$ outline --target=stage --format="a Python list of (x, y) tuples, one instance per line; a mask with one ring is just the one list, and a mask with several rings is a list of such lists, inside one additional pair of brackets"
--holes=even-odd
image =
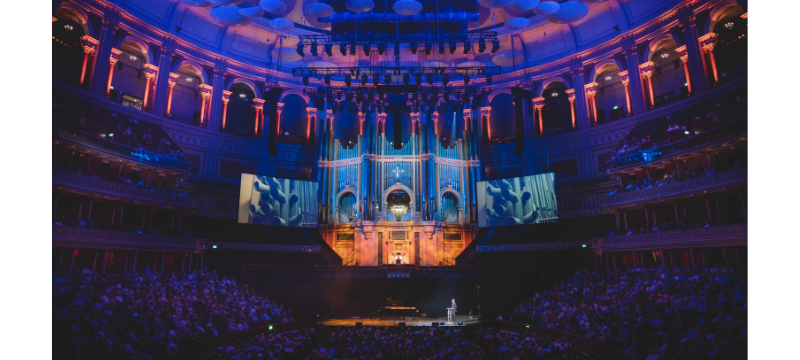
[(356, 322), (360, 322), (365, 326), (399, 326), (400, 322), (405, 322), (406, 326), (431, 326), (433, 321), (446, 324), (438, 326), (456, 326), (458, 322), (462, 322), (464, 326), (469, 325), (473, 325), (479, 323), (479, 319), (477, 316), (457, 315), (454, 323), (447, 325), (447, 317), (420, 319), (418, 316), (415, 321), (412, 317), (406, 317), (404, 321), (402, 318), (393, 320), (387, 317), (386, 321), (376, 316), (371, 320), (369, 316), (332, 318), (320, 318), (319, 324), (326, 326), (355, 326)]

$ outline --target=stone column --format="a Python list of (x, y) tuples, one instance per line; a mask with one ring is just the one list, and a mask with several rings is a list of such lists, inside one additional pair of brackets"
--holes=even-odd
[(212, 94), (209, 100), (208, 111), (209, 129), (216, 132), (221, 131), (222, 103), (222, 91), (224, 91), (224, 81), (226, 73), (221, 69), (222, 65), (218, 63), (216, 68), (212, 71), (214, 72), (212, 79), (211, 85), (213, 89)]
[[(110, 11), (106, 13), (98, 32), (98, 40), (99, 42), (95, 64), (89, 77), (91, 78), (90, 91), (96, 95), (105, 96), (108, 92), (107, 84), (110, 84), (110, 80), (107, 76), (110, 72), (109, 68), (113, 68), (113, 66), (116, 62), (116, 55), (120, 54), (112, 55), (113, 44), (114, 40), (114, 34), (119, 16), (118, 12)], [(109, 63), (106, 61), (111, 58), (115, 59)]]
[(629, 73), (631, 102), (632, 113), (637, 115), (644, 113), (647, 109), (646, 102), (642, 95), (643, 93), (643, 87), (641, 77), (638, 73), (639, 66), (638, 49), (632, 39), (627, 46), (627, 47), (623, 52)]
[(80, 77), (80, 85), (83, 85), (85, 81), (86, 69), (89, 62), (89, 57), (92, 56), (96, 58), (97, 50), (99, 43), (99, 41), (87, 35), (85, 35), (80, 38), (84, 52), (82, 67)]
[(111, 49), (109, 60), (109, 65), (107, 77), (107, 82), (103, 94), (106, 98), (108, 96), (110, 91), (113, 77), (113, 73), (114, 67), (118, 60), (118, 56), (122, 53), (121, 50), (115, 49)]
[(686, 45), (686, 53), (688, 57), (687, 62), (691, 79), (692, 93), (701, 94), (708, 90), (709, 86), (707, 71), (704, 65), (703, 56), (699, 41), (699, 32), (694, 14), (691, 9), (686, 8), (681, 10), (683, 34)]
[(596, 103), (596, 99), (595, 95), (596, 95), (599, 84), (595, 82), (584, 85), (584, 88), (588, 99), (591, 106), (589, 110), (592, 118), (592, 122), (595, 126), (598, 122), (597, 110)]
[(717, 69), (715, 59), (714, 50), (718, 36), (716, 33), (708, 33), (698, 38), (698, 40), (703, 51), (708, 54), (715, 84), (715, 85), (719, 83)]
[[(278, 102), (277, 105), (276, 126), (276, 134), (280, 135), (280, 129), (281, 115), (284, 104), (285, 103)], [(334, 116), (332, 116), (332, 112), (333, 111), (329, 110), (331, 118)], [(332, 119), (331, 121), (331, 131), (332, 129)]]
[(576, 129), (576, 117), (575, 100), (576, 98), (574, 89), (568, 89), (567, 88), (566, 93), (570, 102), (571, 117), (573, 130)]
[(171, 112), (171, 108), (172, 98), (174, 87), (177, 83), (177, 79), (179, 76), (179, 74), (173, 73), (169, 73), (168, 78), (168, 91), (166, 104), (165, 115), (170, 118)]
[(647, 83), (647, 91), (649, 95), (650, 103), (650, 107), (653, 108), (655, 107), (654, 96), (652, 81), (652, 75), (655, 69), (655, 64), (650, 61), (639, 65), (641, 76)]
[(589, 117), (588, 103), (587, 101), (585, 89), (584, 70), (582, 65), (572, 70), (573, 88), (575, 90), (576, 100), (577, 129), (585, 129), (591, 127), (591, 123)]
[(172, 91), (179, 74), (169, 72), (172, 65), (173, 51), (172, 47), (160, 47), (158, 59), (158, 66), (159, 70), (154, 91), (152, 104), (152, 113), (160, 117), (168, 114), (171, 102)]
[(151, 87), (154, 87), (154, 82), (159, 71), (159, 69), (157, 66), (150, 64), (144, 64), (144, 74), (146, 78), (146, 83), (144, 95), (143, 100), (142, 110), (148, 112), (148, 104), (152, 104), (149, 100), (151, 93)]
[(624, 86), (626, 98), (626, 105), (627, 115), (630, 116), (632, 112), (631, 104), (630, 87), (630, 81), (627, 69), (624, 71), (619, 73), (618, 75), (621, 79), (621, 81)]
[(263, 112), (263, 106), (266, 100), (263, 99), (255, 98), (253, 99), (255, 111), (254, 130), (254, 137), (259, 133), (259, 129), (261, 129), (263, 135), (263, 125), (261, 119), (263, 118), (260, 116)]
[[(469, 108), (465, 108), (462, 113), (464, 121), (464, 131), (469, 132), (469, 124), (472, 117), (472, 110)], [(466, 144), (469, 144), (469, 142), (465, 136), (465, 140)]]
[(358, 114), (359, 118), (360, 128), (359, 135), (362, 136), (363, 136), (364, 123), (365, 123), (366, 117), (366, 113), (359, 111)]
[(222, 101), (223, 105), (221, 122), (221, 126), (223, 131), (225, 130), (226, 122), (227, 106), (229, 102), (230, 98), (230, 95), (232, 95), (232, 92), (227, 90), (223, 90), (222, 93)]
[[(385, 126), (386, 118), (387, 114), (383, 112), (377, 114), (378, 118), (378, 122), (380, 127), (380, 133), (383, 134), (385, 133)], [(332, 129), (332, 122), (331, 124), (331, 131)]]
[[(311, 142), (310, 135), (310, 131), (313, 125), (312, 123), (316, 121), (318, 114), (318, 109), (314, 107), (308, 107), (306, 108), (307, 112), (307, 142)], [(363, 125), (363, 122), (360, 123)], [(360, 187), (359, 190), (360, 192)]]
[(682, 46), (675, 49), (679, 54), (684, 67), (685, 73), (686, 82), (689, 95), (693, 94), (692, 93), (692, 80), (690, 74), (688, 60), (689, 58), (687, 54), (687, 45)]
[(481, 123), (484, 117), (486, 118), (487, 138), (487, 143), (491, 145), (491, 124), (490, 126), (491, 118), (491, 106), (485, 106), (480, 108), (480, 113), (481, 119)]
[(543, 122), (542, 111), (544, 104), (544, 97), (538, 97), (532, 99), (533, 105), (535, 109), (536, 109), (538, 114), (539, 130), (539, 136), (541, 137), (545, 135), (544, 132), (544, 127)]
[(207, 84), (201, 84), (197, 86), (202, 98), (200, 116), (200, 122), (199, 127), (205, 127), (206, 123), (207, 112), (206, 110), (208, 106), (209, 101), (213, 92), (213, 87)]

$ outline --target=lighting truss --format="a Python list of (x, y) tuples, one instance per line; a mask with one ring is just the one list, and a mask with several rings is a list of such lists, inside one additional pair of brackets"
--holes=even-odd
[(455, 33), (425, 34), (361, 34), (357, 35), (353, 34), (321, 35), (302, 35), (298, 38), (303, 45), (309, 45), (316, 44), (320, 45), (329, 44), (350, 44), (354, 43), (360, 45), (368, 43), (379, 44), (409, 43), (444, 42), (448, 43), (453, 42), (461, 43), (468, 42), (493, 42), (497, 41), (497, 32), (493, 31), (483, 31), (479, 32)]
[(372, 77), (376, 75), (381, 76), (392, 75), (397, 76), (418, 74), (440, 76), (446, 75), (459, 76), (465, 75), (486, 76), (501, 75), (501, 66), (487, 66), (485, 67), (349, 67), (327, 68), (308, 67), (292, 68), (292, 74), (296, 77), (318, 77), (324, 75), (344, 76), (347, 75), (356, 76), (367, 75)]

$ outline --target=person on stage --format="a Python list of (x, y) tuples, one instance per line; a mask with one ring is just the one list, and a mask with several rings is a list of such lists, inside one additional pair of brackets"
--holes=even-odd
[(456, 313), (457, 309), (457, 305), (454, 298), (451, 301), (451, 305), (452, 321), (455, 321)]

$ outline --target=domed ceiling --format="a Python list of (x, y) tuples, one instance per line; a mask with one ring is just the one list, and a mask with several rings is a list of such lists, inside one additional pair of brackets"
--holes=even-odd
[(453, 66), (468, 61), (478, 61), (490, 66), (527, 67), (555, 60), (612, 39), (622, 32), (650, 21), (678, 4), (680, 0), (558, 0), (448, 0), (327, 0), (139, 0), (122, 2), (121, 6), (137, 18), (198, 46), (238, 61), (262, 67), (289, 69), (317, 61), (326, 61), (343, 67), (396, 62), (392, 50), (378, 56), (374, 48), (370, 57), (358, 50), (355, 55), (343, 55), (337, 50), (329, 57), (320, 46), (317, 57), (306, 50), (305, 56), (293, 55), (300, 35), (327, 34), (372, 31), (379, 33), (425, 33), (473, 31), (496, 31), (500, 40), (500, 51), (479, 53), (475, 44), (465, 55), (462, 43), (453, 54), (434, 51), (428, 56), (422, 51), (412, 54), (405, 43), (401, 47), (400, 66), (413, 66), (429, 61), (440, 61)]

